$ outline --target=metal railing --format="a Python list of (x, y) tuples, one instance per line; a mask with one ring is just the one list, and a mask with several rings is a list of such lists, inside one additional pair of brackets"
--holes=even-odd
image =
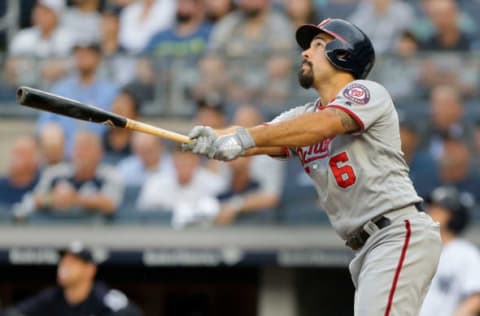
[[(216, 69), (219, 65), (202, 60), (198, 63), (180, 59), (139, 58), (126, 56), (115, 56), (103, 60), (99, 71), (100, 77), (113, 81), (119, 86), (130, 85), (133, 91), (137, 91), (144, 102), (142, 111), (145, 115), (162, 117), (175, 116), (191, 117), (195, 111), (194, 101), (197, 95), (206, 94), (216, 94), (222, 96), (226, 103), (233, 106), (244, 103), (254, 104), (262, 108), (268, 117), (274, 115), (287, 108), (312, 100), (317, 97), (314, 91), (307, 91), (299, 87), (296, 74), (299, 64), (299, 56), (291, 57), (289, 68), (281, 74), (272, 74), (268, 67), (270, 58), (240, 59), (234, 60), (222, 59), (221, 69)], [(383, 84), (391, 94), (399, 108), (415, 108), (417, 103), (427, 103), (430, 88), (438, 84), (455, 85), (465, 98), (467, 104), (474, 104), (478, 102), (480, 79), (480, 57), (479, 53), (461, 54), (436, 54), (420, 54), (414, 57), (388, 56), (380, 56), (369, 78)], [(58, 60), (46, 60), (27, 58), (17, 59), (15, 67), (11, 66), (11, 59), (4, 55), (0, 57), (0, 105), (3, 115), (30, 115), (34, 113), (11, 105), (15, 100), (15, 88), (20, 85), (28, 85), (47, 90), (55, 84), (54, 80), (45, 77), (45, 69)], [(66, 66), (65, 75), (73, 73), (73, 60), (62, 60)], [(480, 115), (480, 111), (471, 108), (476, 115)]]

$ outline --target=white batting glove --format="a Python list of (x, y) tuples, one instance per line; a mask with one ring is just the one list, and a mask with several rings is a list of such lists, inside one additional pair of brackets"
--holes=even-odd
[(255, 147), (255, 143), (252, 137), (246, 128), (237, 128), (235, 133), (224, 135), (219, 137), (214, 141), (213, 145), (213, 149), (208, 154), (208, 158), (213, 158), (219, 160), (227, 161), (232, 160), (243, 155), (247, 149)]
[(214, 141), (218, 138), (217, 137), (214, 131), (211, 127), (198, 125), (193, 128), (188, 135), (191, 140), (189, 143), (182, 144), (182, 151), (190, 151), (196, 154), (205, 155), (212, 151)]

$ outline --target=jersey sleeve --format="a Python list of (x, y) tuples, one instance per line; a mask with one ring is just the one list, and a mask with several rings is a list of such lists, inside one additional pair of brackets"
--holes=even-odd
[[(273, 124), (292, 119), (309, 111), (313, 111), (315, 107), (316, 102), (308, 103), (304, 105), (295, 107), (291, 109), (285, 111), (281, 113), (270, 121), (266, 123), (266, 125)], [(287, 159), (295, 155), (295, 150), (288, 147), (284, 147), (284, 156), (270, 156), (273, 158), (282, 160)]]
[(309, 108), (314, 107), (313, 103), (307, 103), (307, 104), (300, 106), (295, 107), (285, 111), (281, 113), (275, 117), (270, 121), (266, 123), (267, 125), (277, 123), (291, 119), (292, 119), (307, 112), (308, 112)]
[(364, 132), (378, 120), (387, 112), (393, 108), (393, 103), (389, 94), (385, 88), (379, 84), (372, 81), (362, 80), (356, 80), (348, 85), (340, 91), (335, 100), (328, 104), (327, 107), (337, 108), (347, 113), (357, 122), (361, 129), (360, 133)]

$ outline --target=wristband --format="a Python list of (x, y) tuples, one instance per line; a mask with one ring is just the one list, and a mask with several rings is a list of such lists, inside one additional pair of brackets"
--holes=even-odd
[(247, 128), (239, 127), (241, 128), (237, 128), (235, 132), (241, 144), (244, 149), (248, 149), (256, 146), (255, 142)]

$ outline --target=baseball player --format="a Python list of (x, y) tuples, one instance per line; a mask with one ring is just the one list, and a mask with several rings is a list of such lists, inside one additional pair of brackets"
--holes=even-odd
[(438, 268), (424, 302), (419, 316), (468, 316), (480, 314), (480, 254), (478, 249), (472, 244), (459, 236), (467, 226), (469, 219), (469, 214), (474, 204), (474, 198), (468, 193), (459, 191), (454, 187), (437, 187), (428, 199), (429, 204), (428, 211), (432, 218), (440, 223), (440, 229), (443, 246)]
[(348, 22), (340, 19), (326, 19), (318, 25), (303, 25), (296, 31), (296, 39), (303, 51), (303, 60), (299, 74), (299, 81), (302, 87), (315, 89), (320, 97), (316, 100), (282, 113), (271, 122), (250, 128), (233, 127), (217, 131), (205, 126), (194, 126), (189, 136), (194, 140), (184, 145), (184, 149), (219, 160), (231, 160), (243, 155), (265, 154), (280, 157), (296, 156), (315, 183), (321, 205), (326, 211), (335, 230), (356, 253), (349, 267), (355, 288), (355, 316), (400, 316), (417, 315), (436, 269), (441, 249), (439, 228), (425, 212), (419, 212), (421, 199), (417, 194), (408, 175), (408, 169), (401, 151), (398, 116), (388, 92), (380, 84), (365, 79), (374, 65), (375, 55), (371, 41), (359, 28)]

